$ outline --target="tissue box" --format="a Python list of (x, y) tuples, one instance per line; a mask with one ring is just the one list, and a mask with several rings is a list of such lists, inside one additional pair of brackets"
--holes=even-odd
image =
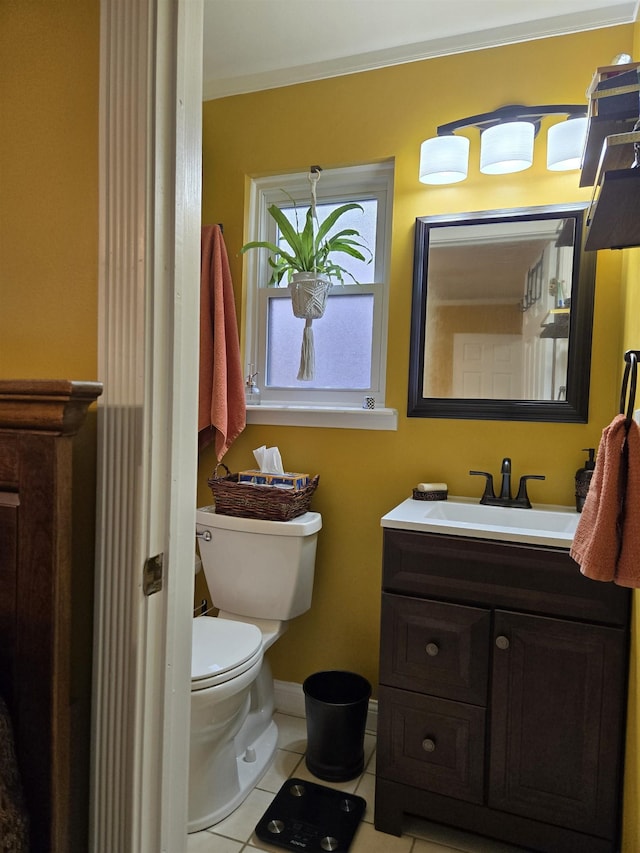
[(282, 474), (272, 474), (260, 471), (256, 469), (252, 469), (239, 472), (238, 477), (238, 483), (246, 483), (254, 485), (283, 486), (298, 490), (305, 488), (309, 483), (309, 474), (286, 472)]

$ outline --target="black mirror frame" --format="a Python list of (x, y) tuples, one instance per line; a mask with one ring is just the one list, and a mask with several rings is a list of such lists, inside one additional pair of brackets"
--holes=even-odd
[[(588, 422), (590, 371), (595, 281), (596, 252), (584, 252), (586, 211), (588, 203), (568, 205), (554, 205), (418, 217), (415, 226), (414, 267), (410, 341), (408, 417), (583, 423)], [(576, 239), (574, 247), (569, 339), (566, 400), (558, 401), (440, 398), (422, 397), (423, 389), (428, 261), (430, 227), (542, 219), (550, 217), (576, 218)]]

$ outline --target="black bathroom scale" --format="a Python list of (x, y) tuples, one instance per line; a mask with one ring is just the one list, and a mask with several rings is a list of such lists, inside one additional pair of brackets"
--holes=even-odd
[(365, 811), (366, 801), (361, 797), (292, 777), (282, 787), (257, 825), (255, 831), (260, 840), (287, 850), (320, 853), (343, 853), (348, 850)]

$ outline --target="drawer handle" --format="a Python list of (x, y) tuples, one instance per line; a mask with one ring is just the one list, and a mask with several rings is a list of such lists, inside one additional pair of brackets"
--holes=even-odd
[(428, 655), (433, 657), (438, 655), (439, 651), (439, 646), (435, 643), (431, 642), (426, 645), (426, 652)]
[(429, 753), (434, 752), (436, 748), (436, 744), (434, 740), (429, 738), (425, 738), (422, 743), (422, 747), (424, 751)]
[(497, 647), (502, 650), (505, 650), (509, 648), (510, 644), (509, 638), (503, 635), (499, 635), (495, 641)]

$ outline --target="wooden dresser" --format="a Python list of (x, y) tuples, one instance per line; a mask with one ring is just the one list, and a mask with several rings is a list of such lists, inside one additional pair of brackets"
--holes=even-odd
[(100, 383), (59, 380), (0, 380), (0, 690), (11, 712), (18, 763), (31, 824), (31, 853), (67, 853), (70, 849), (70, 789), (72, 734), (70, 706), (71, 649), (72, 441), (84, 420), (89, 407), (103, 391)]

